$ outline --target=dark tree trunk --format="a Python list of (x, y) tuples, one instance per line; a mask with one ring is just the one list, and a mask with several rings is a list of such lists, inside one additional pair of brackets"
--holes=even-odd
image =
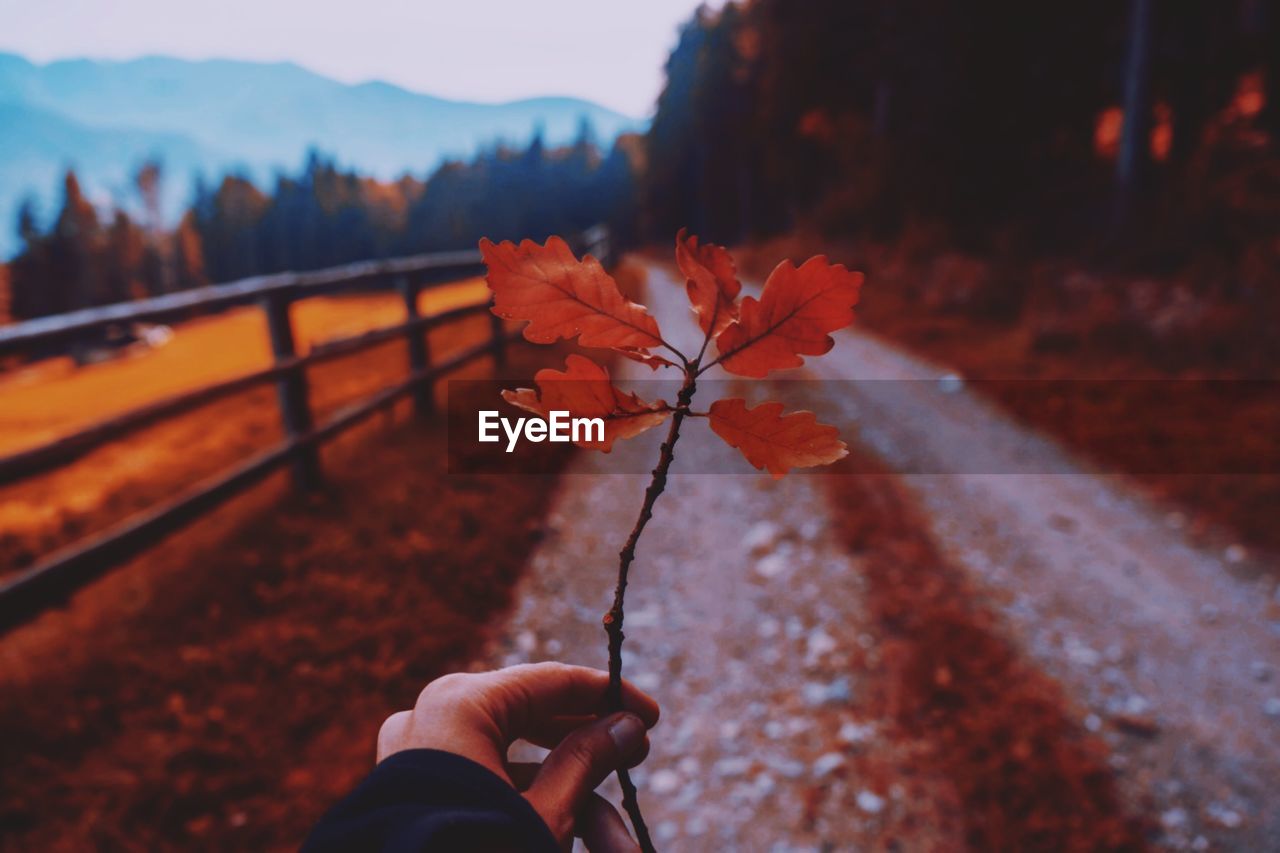
[(1116, 225), (1123, 226), (1131, 217), (1135, 199), (1149, 177), (1150, 169), (1151, 94), (1150, 77), (1151, 31), (1151, 0), (1131, 0), (1130, 16), (1123, 96), (1124, 117), (1116, 170), (1117, 189), (1116, 206)]

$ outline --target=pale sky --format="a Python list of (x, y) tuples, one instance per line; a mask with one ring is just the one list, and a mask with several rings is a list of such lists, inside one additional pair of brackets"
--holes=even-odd
[(18, 53), (38, 62), (71, 57), (126, 59), (155, 53), (192, 59), (223, 58), (268, 61), (288, 60), (349, 83), (380, 79), (417, 91), (466, 100), (501, 101), (539, 95), (570, 95), (586, 98), (635, 117), (649, 116), (662, 83), (662, 66), (676, 39), (677, 28), (700, 4), (695, 0), (299, 0), (220, 0), (198, 3), (187, 0), (0, 0), (0, 50)]

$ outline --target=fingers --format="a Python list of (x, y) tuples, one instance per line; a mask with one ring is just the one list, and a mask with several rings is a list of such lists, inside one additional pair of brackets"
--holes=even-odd
[(599, 719), (599, 714), (588, 716), (574, 716), (558, 717), (541, 720), (535, 719), (529, 720), (521, 737), (528, 742), (540, 747), (551, 749), (558, 745), (568, 734)]
[[(605, 693), (608, 683), (608, 674), (601, 670), (555, 663), (540, 663), (516, 666), (480, 676), (486, 680), (484, 695), (489, 702), (495, 719), (511, 741), (525, 736), (537, 723), (559, 716), (589, 716), (607, 711)], [(624, 709), (635, 714), (650, 728), (658, 722), (659, 710), (656, 701), (624, 680), (622, 694)]]
[(574, 823), (575, 812), (597, 786), (617, 769), (633, 765), (645, 748), (647, 727), (643, 719), (633, 713), (618, 713), (583, 727), (566, 736), (544, 761), (540, 770), (525, 795), (560, 841), (568, 839)]
[(376, 761), (380, 762), (390, 755), (404, 748), (401, 744), (403, 743), (412, 717), (412, 711), (402, 711), (394, 714), (385, 720), (381, 727), (377, 738)]
[(589, 853), (634, 853), (641, 850), (629, 833), (621, 816), (609, 802), (597, 794), (592, 794), (579, 812), (574, 834), (581, 837)]

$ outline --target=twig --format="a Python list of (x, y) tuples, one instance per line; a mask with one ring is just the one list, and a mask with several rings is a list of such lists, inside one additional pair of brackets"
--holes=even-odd
[[(630, 567), (634, 560), (637, 543), (652, 514), (655, 502), (666, 486), (668, 472), (674, 459), (674, 447), (679, 437), (680, 425), (689, 413), (689, 406), (696, 389), (695, 375), (696, 361), (686, 369), (685, 381), (677, 396), (677, 402), (668, 434), (660, 449), (659, 460), (653, 471), (638, 518), (619, 556), (618, 576), (612, 606), (602, 620), (608, 637), (609, 657), (609, 682), (606, 696), (610, 710), (621, 710), (623, 706), (621, 680), (624, 608), (624, 601)], [(623, 793), (623, 805), (630, 818), (643, 853), (653, 853), (655, 849), (639, 807), (636, 788), (626, 769), (619, 769), (618, 776)]]

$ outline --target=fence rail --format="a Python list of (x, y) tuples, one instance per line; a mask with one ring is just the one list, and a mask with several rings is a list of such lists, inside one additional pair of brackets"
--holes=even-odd
[[(275, 383), (286, 439), (172, 499), (38, 560), (35, 564), (0, 581), (0, 634), (66, 601), (76, 591), (284, 467), (290, 466), (295, 487), (311, 490), (321, 483), (320, 445), (408, 396), (416, 414), (424, 417), (433, 413), (435, 381), (480, 358), (490, 355), (498, 367), (504, 363), (507, 344), (517, 337), (493, 314), (488, 339), (433, 365), (425, 333), (448, 323), (487, 312), (488, 302), (478, 302), (431, 315), (418, 314), (418, 294), (431, 287), (483, 272), (479, 252), (450, 252), (355, 264), (315, 272), (269, 275), (123, 304), (96, 308), (0, 327), (0, 354), (29, 351), (54, 342), (69, 342), (122, 325), (212, 312), (234, 306), (259, 303), (266, 314), (274, 361), (270, 367), (143, 405), (30, 449), (0, 458), (0, 486), (51, 471), (130, 433), (226, 397), (267, 383)], [(395, 288), (407, 309), (405, 322), (314, 346), (306, 355), (297, 355), (288, 307), (296, 300), (329, 293)], [(306, 368), (398, 339), (407, 341), (408, 375), (401, 381), (340, 410), (317, 426), (310, 410)], [(611, 259), (609, 232), (597, 225), (572, 242), (576, 251), (591, 253), (606, 263)]]

